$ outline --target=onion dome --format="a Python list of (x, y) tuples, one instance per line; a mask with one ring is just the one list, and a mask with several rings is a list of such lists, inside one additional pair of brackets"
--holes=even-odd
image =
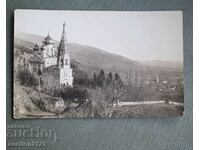
[(39, 51), (39, 45), (38, 47), (37, 42), (33, 49), (35, 51)]
[(44, 39), (43, 43), (46, 45), (50, 44), (54, 44), (54, 40), (50, 37), (49, 32), (48, 34)]

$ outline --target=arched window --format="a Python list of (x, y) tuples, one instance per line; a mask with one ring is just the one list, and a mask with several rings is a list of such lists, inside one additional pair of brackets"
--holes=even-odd
[(63, 63), (64, 65), (63, 59), (61, 59), (61, 66), (63, 66)]

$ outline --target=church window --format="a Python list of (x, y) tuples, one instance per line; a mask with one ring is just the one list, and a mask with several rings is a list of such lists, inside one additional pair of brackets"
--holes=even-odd
[(61, 66), (63, 66), (64, 62), (63, 64), (63, 59), (61, 59)]

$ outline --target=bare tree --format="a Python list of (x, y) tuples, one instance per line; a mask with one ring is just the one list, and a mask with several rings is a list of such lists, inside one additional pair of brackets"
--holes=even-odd
[(125, 89), (122, 81), (120, 77), (116, 72), (115, 75), (113, 82), (111, 82), (113, 83), (107, 86), (106, 87), (104, 90), (106, 97), (105, 99), (107, 103), (107, 107), (108, 111), (107, 116), (110, 117), (112, 116), (113, 112), (113, 106), (114, 108), (113, 104), (120, 100), (120, 99), (123, 95), (125, 93)]

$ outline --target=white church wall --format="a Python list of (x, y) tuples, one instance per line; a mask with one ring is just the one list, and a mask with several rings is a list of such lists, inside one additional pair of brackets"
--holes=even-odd
[[(40, 49), (41, 56), (42, 56), (44, 60), (44, 64), (43, 66), (44, 68), (42, 72), (43, 88), (46, 91), (51, 91), (63, 87), (63, 85), (67, 86), (71, 86), (73, 85), (73, 81), (72, 70), (70, 67), (70, 52), (68, 49), (68, 45), (65, 36), (65, 24), (63, 24), (63, 30), (61, 42), (62, 47), (61, 49), (57, 48), (54, 47), (54, 43), (49, 36), (49, 35), (45, 38), (43, 42), (43, 46)], [(58, 55), (59, 50), (62, 51), (62, 56), (58, 56), (64, 60), (64, 62), (63, 66), (48, 67), (50, 66), (57, 65)], [(35, 68), (38, 66), (33, 65), (33, 68)]]

